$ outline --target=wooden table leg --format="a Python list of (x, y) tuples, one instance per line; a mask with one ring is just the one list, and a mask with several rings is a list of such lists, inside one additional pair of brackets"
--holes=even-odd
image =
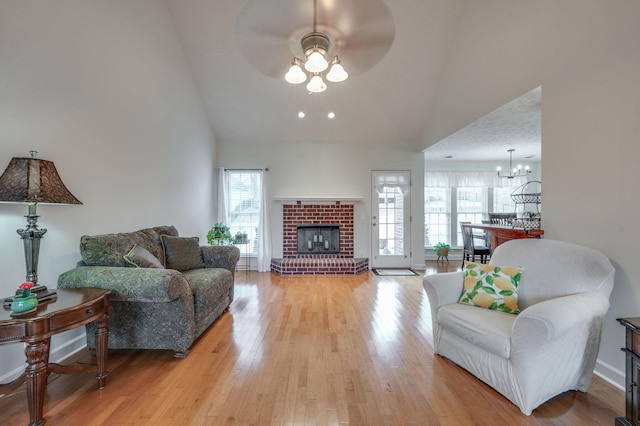
[(106, 379), (108, 375), (108, 371), (106, 370), (108, 351), (108, 313), (104, 313), (106, 314), (96, 320), (95, 334), (97, 367), (98, 371), (95, 379), (98, 380), (98, 386), (100, 390), (106, 386)]
[(47, 362), (49, 354), (50, 338), (39, 341), (27, 343), (25, 350), (27, 361), (27, 366), (25, 372), (25, 376), (27, 388), (27, 396), (30, 419), (29, 426), (37, 426), (44, 425), (45, 421), (43, 414), (44, 399), (47, 380)]

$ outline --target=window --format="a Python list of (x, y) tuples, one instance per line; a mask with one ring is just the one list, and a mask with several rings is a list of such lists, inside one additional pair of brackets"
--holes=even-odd
[(456, 200), (457, 202), (455, 226), (457, 231), (455, 244), (461, 246), (463, 245), (463, 241), (459, 222), (463, 221), (475, 223), (481, 223), (483, 219), (483, 213), (487, 212), (487, 195), (488, 193), (487, 188), (457, 188), (456, 192), (457, 194)]
[(253, 255), (257, 255), (257, 239), (259, 235), (260, 208), (261, 196), (261, 173), (258, 171), (227, 171), (226, 207), (231, 235), (234, 236), (238, 233), (247, 235), (248, 246), (247, 252)]
[(514, 188), (485, 188), (477, 187), (457, 188), (425, 187), (425, 247), (432, 247), (439, 242), (448, 243), (456, 247), (463, 247), (463, 242), (459, 222), (464, 221), (479, 223), (489, 218), (485, 216), (488, 211), (499, 212), (515, 212), (515, 206), (510, 196)]
[(450, 241), (451, 205), (451, 188), (441, 188), (425, 187), (425, 246), (433, 246), (439, 242), (446, 242)]
[(511, 193), (512, 193), (514, 189), (509, 187), (502, 187), (500, 188), (494, 188), (493, 197), (493, 212), (500, 213), (512, 213), (516, 211), (515, 205), (511, 197)]
[(379, 229), (379, 255), (404, 255), (404, 231), (403, 227), (404, 205), (402, 201), (403, 195), (399, 187), (384, 187), (379, 200), (379, 219), (378, 223)]

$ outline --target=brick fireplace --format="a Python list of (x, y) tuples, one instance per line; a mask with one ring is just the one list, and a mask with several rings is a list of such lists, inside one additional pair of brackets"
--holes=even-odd
[[(354, 204), (343, 204), (339, 201), (321, 204), (309, 203), (302, 203), (302, 201), (290, 201), (283, 204), (283, 259), (271, 259), (271, 271), (280, 274), (357, 274), (368, 269), (368, 259), (354, 258)], [(339, 228), (339, 250), (335, 253), (326, 253), (319, 249), (317, 253), (300, 254), (298, 248), (298, 229), (300, 225), (308, 226), (319, 225), (319, 227), (334, 226)], [(309, 244), (307, 240), (302, 244)]]

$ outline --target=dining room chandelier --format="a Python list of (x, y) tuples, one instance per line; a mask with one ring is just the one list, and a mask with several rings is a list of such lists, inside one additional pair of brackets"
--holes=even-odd
[(508, 149), (509, 155), (509, 169), (508, 173), (502, 172), (502, 169), (499, 165), (497, 168), (498, 177), (504, 178), (511, 179), (518, 177), (525, 176), (529, 173), (532, 173), (528, 165), (524, 166), (519, 164), (515, 167), (513, 167), (512, 160), (513, 153), (516, 149)]
[(303, 83), (310, 77), (309, 83), (305, 86), (310, 93), (319, 93), (324, 92), (327, 88), (322, 73), (329, 69), (324, 77), (330, 82), (335, 83), (342, 82), (348, 78), (348, 74), (343, 67), (337, 55), (329, 60), (327, 59), (330, 46), (330, 41), (329, 36), (324, 33), (317, 31), (317, 0), (313, 0), (313, 30), (302, 37), (301, 44), (305, 59), (294, 57), (291, 63), (291, 67), (285, 76), (285, 80), (291, 84), (299, 84)]

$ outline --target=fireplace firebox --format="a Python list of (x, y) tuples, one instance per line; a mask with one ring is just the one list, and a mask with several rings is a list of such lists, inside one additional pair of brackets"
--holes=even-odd
[(297, 226), (297, 252), (300, 255), (327, 254), (338, 254), (340, 251), (340, 226), (335, 224), (303, 224)]

